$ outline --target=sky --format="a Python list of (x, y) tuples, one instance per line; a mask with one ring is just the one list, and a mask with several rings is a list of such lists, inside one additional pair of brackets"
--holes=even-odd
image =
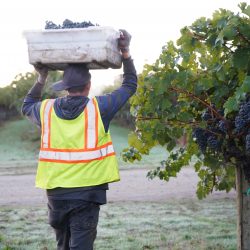
[[(223, 8), (238, 12), (238, 3), (245, 1), (227, 0), (155, 0), (146, 0), (142, 1), (130, 0), (123, 1), (107, 0), (90, 0), (86, 1), (82, 0), (45, 0), (39, 1), (21, 0), (7, 0), (1, 5), (0, 14), (1, 31), (0, 42), (0, 87), (4, 87), (12, 82), (17, 74), (33, 71), (33, 67), (28, 63), (28, 51), (26, 41), (23, 35), (24, 30), (40, 30), (44, 29), (46, 20), (50, 20), (57, 24), (61, 24), (66, 18), (76, 22), (89, 21), (105, 26), (110, 26), (116, 29), (126, 29), (132, 36), (130, 50), (138, 73), (141, 72), (145, 63), (152, 63), (157, 59), (161, 52), (162, 47), (170, 40), (176, 40), (180, 35), (180, 29), (185, 26), (191, 25), (193, 21), (202, 16), (211, 17), (212, 13), (219, 8)], [(110, 69), (106, 70), (92, 70), (92, 87), (94, 92), (98, 92), (102, 86), (113, 84), (115, 77), (123, 72), (121, 69)], [(245, 0), (249, 5), (250, 0)]]

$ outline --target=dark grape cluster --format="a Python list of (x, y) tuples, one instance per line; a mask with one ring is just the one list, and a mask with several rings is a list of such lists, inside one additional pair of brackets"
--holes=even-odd
[[(223, 141), (223, 136), (226, 134), (227, 130), (226, 126), (225, 121), (221, 120), (215, 115), (213, 110), (209, 108), (207, 108), (202, 114), (201, 116), (202, 120), (206, 122), (208, 126), (204, 129), (200, 128), (195, 128), (193, 131), (193, 138), (195, 138), (196, 142), (199, 146), (200, 150), (204, 153), (205, 152), (207, 148), (209, 148), (214, 151), (221, 151), (221, 149)], [(218, 113), (222, 116), (224, 115), (224, 111), (222, 110), (217, 110), (214, 104), (210, 106)]]
[(227, 129), (226, 126), (225, 121), (221, 120), (218, 122), (218, 130), (221, 132), (226, 134), (227, 133)]
[(195, 128), (192, 135), (194, 139), (195, 139), (197, 144), (198, 144), (201, 151), (204, 152), (206, 151), (207, 145), (207, 134), (205, 130), (201, 128)]
[(74, 22), (68, 19), (66, 19), (64, 20), (62, 25), (59, 24), (59, 25), (56, 24), (51, 21), (46, 21), (45, 29), (64, 29), (81, 28), (86, 28), (92, 26), (98, 26), (97, 24), (95, 25), (93, 23), (84, 21), (82, 22)]
[(208, 110), (206, 110), (206, 111), (202, 113), (202, 120), (207, 121), (213, 118), (212, 117), (212, 116), (210, 111)]
[(218, 132), (217, 130), (217, 133), (213, 133), (213, 131), (200, 128), (195, 128), (192, 135), (199, 147), (202, 152), (205, 153), (206, 149), (209, 148), (214, 151), (220, 151), (221, 149), (222, 143), (223, 141), (220, 136), (217, 135)]
[(211, 147), (211, 149), (216, 151), (220, 151), (222, 143), (222, 140), (219, 140), (216, 135), (213, 134), (211, 135), (207, 138), (207, 144), (210, 149)]
[(250, 123), (250, 101), (247, 101), (241, 104), (239, 112), (235, 119), (235, 132), (238, 133), (245, 133), (247, 130)]
[(208, 108), (202, 113), (201, 118), (203, 122), (204, 128), (200, 128), (198, 127), (194, 128), (192, 135), (196, 142), (199, 146), (200, 150), (204, 153), (209, 151), (222, 153), (223, 156), (226, 162), (230, 162), (234, 159), (237, 166), (242, 168), (244, 172), (246, 180), (250, 183), (250, 116), (250, 95), (245, 101), (240, 104), (239, 112), (234, 119), (232, 115), (227, 117), (227, 119), (223, 119), (224, 115), (224, 109), (218, 109), (213, 105), (209, 108)]
[[(207, 108), (202, 114), (201, 116), (202, 120), (206, 121), (210, 121), (213, 120), (214, 116), (212, 110)], [(213, 104), (210, 106), (214, 109), (215, 109), (215, 105)]]

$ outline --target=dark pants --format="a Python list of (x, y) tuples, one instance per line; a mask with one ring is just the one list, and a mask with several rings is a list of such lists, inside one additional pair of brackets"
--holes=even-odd
[(48, 203), (49, 219), (49, 224), (54, 228), (56, 236), (58, 250), (92, 250), (94, 241), (96, 237), (98, 220), (99, 216), (99, 212), (100, 208), (98, 204), (93, 203), (80, 200), (53, 200), (49, 199)]

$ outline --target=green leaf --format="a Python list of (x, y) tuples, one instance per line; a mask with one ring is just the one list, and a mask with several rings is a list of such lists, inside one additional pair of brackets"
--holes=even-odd
[(185, 111), (186, 112), (181, 112), (178, 117), (180, 121), (187, 122), (191, 121), (193, 118), (193, 114), (191, 112)]
[(242, 86), (238, 88), (237, 87), (235, 94), (236, 100), (238, 100), (238, 103), (242, 98), (243, 100), (244, 94), (245, 96), (245, 91), (243, 90), (243, 86)]
[(222, 45), (224, 42), (224, 36), (223, 32), (220, 32), (215, 41), (215, 45)]
[(140, 161), (142, 158), (140, 153), (139, 152), (139, 151), (132, 147), (128, 148), (125, 148), (122, 152), (121, 154), (122, 156), (123, 161), (127, 162), (128, 161), (132, 163), (136, 160)]
[(246, 76), (246, 77), (243, 82), (242, 86), (242, 90), (247, 93), (250, 92), (250, 76)]
[(242, 24), (238, 25), (239, 32), (246, 38), (248, 39), (248, 43), (249, 45), (250, 34), (249, 23), (240, 23)]
[(222, 32), (224, 37), (228, 40), (232, 40), (237, 34), (236, 28), (235, 28), (231, 26), (226, 26), (223, 30)]
[(169, 99), (165, 98), (162, 103), (162, 107), (163, 109), (167, 109), (171, 107), (173, 105), (171, 101)]
[(242, 3), (238, 4), (238, 6), (241, 10), (243, 12), (247, 6), (247, 3), (245, 2), (240, 2)]
[(246, 7), (245, 8), (242, 12), (250, 17), (250, 5), (249, 5)]
[(130, 145), (135, 148), (139, 150), (139, 151), (143, 149), (144, 147), (144, 146), (141, 140), (139, 140), (136, 134), (137, 133), (130, 133), (128, 137), (128, 139), (129, 145)]
[(212, 80), (208, 78), (202, 78), (200, 81), (201, 85), (203, 89), (203, 90), (207, 90), (211, 88), (211, 86), (212, 88), (214, 84)]
[[(218, 85), (220, 86), (216, 86), (216, 90), (214, 94), (215, 100), (217, 100), (219, 102), (221, 102), (221, 98), (228, 95), (230, 91), (229, 87), (226, 85)], [(217, 101), (213, 101), (215, 102)]]
[(197, 173), (200, 169), (202, 165), (202, 162), (201, 161), (197, 161), (194, 165), (195, 170)]
[(236, 99), (234, 98), (236, 97), (230, 97), (225, 103), (223, 106), (225, 109), (225, 115), (226, 115), (232, 112), (233, 111), (239, 110), (238, 109), (238, 104)]
[(172, 140), (168, 143), (167, 148), (168, 149), (166, 150), (171, 151), (175, 148), (176, 144), (176, 140)]
[(236, 68), (241, 69), (245, 69), (247, 68), (250, 61), (250, 50), (246, 48), (240, 48), (238, 49), (237, 49), (233, 55), (233, 63)]

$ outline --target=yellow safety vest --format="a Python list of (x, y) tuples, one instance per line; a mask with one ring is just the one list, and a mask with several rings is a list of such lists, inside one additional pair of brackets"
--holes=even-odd
[(36, 178), (36, 187), (47, 189), (52, 189), (58, 187), (70, 188), (77, 187), (91, 186), (118, 181), (120, 180), (117, 160), (114, 151), (110, 134), (105, 132), (102, 120), (100, 114), (98, 104), (95, 98), (90, 99), (83, 112), (76, 118), (72, 120), (65, 120), (58, 117), (55, 112), (53, 106), (55, 99), (50, 99), (44, 100), (41, 105), (40, 113), (41, 121), (41, 146), (39, 156), (39, 161)]

